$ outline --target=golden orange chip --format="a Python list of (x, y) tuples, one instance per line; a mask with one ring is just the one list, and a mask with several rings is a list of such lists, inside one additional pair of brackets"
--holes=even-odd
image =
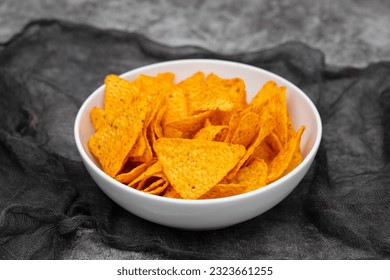
[[(215, 113), (210, 116), (209, 120), (212, 126), (213, 125), (228, 125), (232, 116), (234, 113), (234, 111), (222, 111), (217, 110)], [(205, 125), (206, 127), (206, 124)]]
[(198, 131), (203, 127), (206, 120), (216, 112), (214, 111), (205, 111), (207, 112), (203, 112), (196, 115), (191, 116), (186, 119), (170, 123), (166, 126), (168, 127), (176, 129), (182, 132), (192, 133), (196, 133)]
[(167, 109), (162, 120), (164, 131), (164, 136), (170, 138), (180, 137), (184, 134), (182, 132), (172, 127), (167, 127), (167, 124), (186, 119), (188, 115), (187, 101), (183, 90), (179, 87), (175, 87), (172, 91), (167, 98)]
[(132, 111), (126, 111), (113, 122), (112, 126), (105, 126), (99, 129), (95, 134), (91, 136), (88, 142), (88, 147), (93, 154), (99, 161), (102, 167), (103, 171), (112, 177), (115, 177), (123, 167), (129, 156), (129, 154), (137, 140), (138, 136), (142, 131), (143, 123), (146, 117), (145, 107), (147, 107), (147, 103), (140, 101), (133, 105)]
[(181, 198), (181, 197), (171, 185), (169, 185), (165, 191), (164, 195), (163, 195), (164, 197), (175, 198)]
[(205, 89), (205, 77), (204, 73), (200, 72), (197, 72), (192, 76), (180, 82), (178, 85), (183, 91), (185, 95), (187, 100), (188, 110), (189, 115), (193, 115), (196, 110), (197, 110), (196, 105), (198, 104), (198, 100), (200, 100), (203, 93)]
[(121, 113), (121, 110), (125, 109), (128, 105), (130, 103), (139, 96), (139, 89), (130, 82), (116, 75), (112, 74), (105, 77), (105, 89), (104, 106), (104, 110), (110, 112), (110, 113), (117, 112)]
[(233, 179), (231, 183), (248, 186), (247, 191), (255, 190), (266, 185), (267, 181), (268, 167), (265, 161), (256, 157), (251, 163), (251, 164), (245, 167), (241, 168)]
[(231, 143), (233, 136), (239, 124), (241, 117), (242, 116), (238, 113), (234, 113), (231, 117), (229, 121), (228, 128), (227, 136), (226, 137), (225, 142), (230, 143)]
[(204, 127), (211, 126), (212, 124), (210, 118), (208, 118), (205, 120)]
[(228, 79), (224, 79), (212, 73), (206, 77), (206, 88), (209, 88), (213, 90), (218, 87), (221, 91), (225, 92), (223, 98), (228, 98), (233, 104), (233, 110), (237, 111), (242, 110), (247, 107), (246, 94), (245, 85), (243, 80), (239, 78)]
[(277, 133), (271, 132), (265, 139), (265, 141), (273, 151), (277, 154), (281, 151), (283, 146), (279, 138), (276, 134)]
[[(128, 184), (128, 186), (132, 187), (136, 186), (136, 184), (153, 176), (157, 174), (162, 174), (162, 170), (163, 171), (161, 163), (158, 161), (156, 162), (150, 166), (142, 173), (135, 179)], [(160, 178), (162, 177), (161, 175)]]
[(246, 147), (252, 142), (254, 138), (259, 132), (259, 131), (261, 124), (261, 118), (258, 114), (251, 112), (245, 112), (244, 114), (240, 114), (238, 123), (236, 128), (229, 142), (235, 144), (240, 144)]
[(280, 152), (268, 166), (269, 170), (267, 182), (270, 183), (280, 178), (285, 172), (293, 159), (294, 153), (297, 149), (297, 145), (299, 145), (301, 136), (305, 128), (303, 125), (297, 132), (287, 143)]
[[(97, 107), (93, 107), (90, 114), (91, 121), (96, 132), (99, 129), (104, 126), (109, 122), (106, 120), (105, 111), (102, 109)], [(110, 126), (112, 123), (113, 122), (110, 122)]]
[(163, 167), (163, 171), (174, 188), (184, 199), (197, 199), (209, 190), (224, 178), (227, 173), (235, 166), (245, 153), (245, 148), (241, 145), (237, 145), (220, 142), (201, 140), (194, 140), (174, 138), (163, 138), (157, 140), (154, 147), (159, 161)]
[(302, 155), (300, 150), (300, 146), (299, 143), (296, 147), (296, 150), (295, 150), (292, 158), (286, 170), (282, 176), (286, 175), (287, 174), (297, 167), (302, 161), (303, 160)]
[(159, 187), (163, 186), (165, 183), (167, 181), (163, 179), (165, 178), (160, 178), (156, 176), (156, 180), (146, 185), (146, 187), (145, 188), (146, 179), (145, 182), (143, 185), (143, 187), (137, 189), (140, 189), (145, 192), (149, 192), (154, 190)]
[(206, 126), (197, 132), (197, 134), (192, 138), (195, 139), (203, 140), (218, 141), (223, 141), (226, 136), (228, 130), (228, 126), (215, 126), (209, 125), (211, 126)]
[(162, 87), (166, 87), (166, 85), (167, 84), (170, 85), (174, 84), (175, 74), (171, 72), (165, 72), (163, 73), (158, 73), (156, 77), (157, 77), (157, 79), (161, 84), (161, 82), (166, 83), (164, 86), (163, 84)]
[(230, 94), (230, 90), (233, 86), (228, 83), (228, 80), (223, 79), (212, 73), (207, 76), (205, 82), (203, 91), (199, 92), (197, 97), (191, 100), (191, 104), (193, 113), (194, 114), (202, 112), (215, 110), (224, 111), (232, 111), (235, 107), (235, 101), (239, 98), (235, 91), (233, 96)]
[[(129, 154), (129, 156), (132, 160), (136, 161), (133, 159), (141, 157), (144, 153), (146, 148), (146, 140), (143, 134), (143, 130), (138, 137), (132, 149)], [(144, 128), (143, 129), (144, 131)]]
[(216, 78), (220, 80), (217, 81), (213, 78), (218, 76), (211, 74), (206, 78), (205, 85), (205, 89), (202, 93), (202, 95), (198, 97), (198, 99), (193, 102), (193, 105), (196, 113), (207, 111), (217, 110), (224, 111), (229, 111), (233, 110), (234, 106), (234, 102), (227, 93), (227, 89), (223, 85), (222, 79)]
[(287, 110), (286, 91), (286, 87), (278, 87), (274, 81), (270, 81), (265, 84), (253, 99), (250, 104), (251, 106), (259, 108), (262, 111), (268, 111), (270, 115), (272, 115), (276, 124), (274, 132), (279, 138), (282, 145), (286, 144), (287, 138)]
[(296, 132), (292, 123), (290, 116), (290, 115), (287, 111), (287, 140), (288, 140), (295, 135)]
[[(138, 190), (146, 190), (144, 189), (152, 190), (158, 187), (163, 184), (160, 180), (168, 181), (164, 173), (162, 172), (157, 172), (159, 173), (151, 174), (149, 175), (144, 177), (141, 181), (137, 182), (130, 186)], [(159, 184), (155, 184), (158, 180)]]
[(226, 178), (229, 180), (233, 179), (236, 175), (238, 171), (246, 162), (252, 155), (264, 139), (267, 136), (271, 133), (275, 126), (273, 119), (267, 114), (266, 114), (261, 117), (262, 120), (260, 129), (254, 141), (252, 141), (252, 142), (247, 149), (245, 154), (234, 168), (234, 169), (230, 171)]
[(270, 80), (264, 84), (260, 90), (252, 99), (250, 103), (250, 106), (261, 105), (263, 105), (267, 99), (268, 99), (274, 96), (274, 95), (277, 90), (277, 85), (275, 82), (275, 81)]
[(186, 95), (188, 103), (189, 113), (191, 115), (195, 115), (207, 111), (216, 110), (225, 111), (240, 110), (246, 106), (246, 94), (244, 82), (240, 78), (228, 79), (223, 79), (212, 73), (205, 78), (203, 73), (199, 72), (178, 84), (183, 88)]
[(165, 73), (161, 73), (159, 74), (155, 77), (150, 76), (141, 74), (133, 81), (133, 84), (138, 88), (140, 92), (142, 92), (144, 97), (147, 96), (155, 96), (159, 94), (160, 92), (168, 89), (168, 92), (173, 83), (174, 77), (175, 77), (173, 73), (167, 72)]
[(229, 94), (232, 100), (234, 100), (235, 107), (236, 108), (234, 109), (239, 111), (245, 109), (248, 105), (246, 98), (246, 93), (245, 84), (243, 80), (239, 78), (235, 78), (228, 80), (228, 84), (229, 83), (231, 87), (230, 86)]
[(148, 99), (149, 101), (149, 108), (146, 108), (147, 112), (147, 116), (144, 122), (142, 133), (139, 138), (144, 144), (144, 149), (141, 145), (138, 149), (138, 151), (133, 151), (135, 148), (130, 152), (130, 157), (132, 161), (143, 162), (147, 162), (151, 160), (154, 156), (153, 151), (151, 146), (153, 143), (153, 139), (150, 139), (148, 135), (148, 130), (150, 131), (155, 124), (159, 110), (160, 107), (164, 104), (165, 100), (165, 95), (160, 95), (162, 96), (157, 96), (152, 99)]
[(164, 183), (159, 185), (156, 187), (152, 189), (148, 190), (142, 190), (145, 192), (150, 194), (159, 195), (163, 194), (169, 185), (169, 182), (164, 180), (163, 181)]
[(150, 162), (146, 162), (141, 164), (136, 167), (131, 169), (129, 172), (119, 174), (114, 178), (118, 181), (125, 184), (128, 184), (134, 180), (144, 172), (153, 162), (151, 160)]
[(134, 131), (140, 129), (140, 127), (137, 123), (129, 124), (121, 118), (116, 121), (116, 129), (110, 126), (106, 126), (98, 130), (88, 141), (88, 146), (93, 155), (98, 159), (103, 169), (109, 176), (113, 177), (117, 175), (126, 162), (129, 153), (136, 141), (137, 135), (131, 133)]
[(218, 184), (213, 187), (206, 193), (202, 195), (199, 199), (211, 199), (227, 197), (245, 193), (246, 192), (248, 191), (248, 187), (245, 185), (243, 185), (231, 183), (232, 184)]
[(263, 159), (266, 163), (268, 165), (275, 157), (277, 155), (275, 151), (269, 146), (265, 140), (261, 142), (261, 143), (255, 150), (251, 157), (248, 160), (249, 163), (255, 158)]

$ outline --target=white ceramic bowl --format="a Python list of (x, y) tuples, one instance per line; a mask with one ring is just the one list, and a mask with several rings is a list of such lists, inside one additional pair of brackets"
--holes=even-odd
[(81, 107), (76, 118), (74, 129), (76, 144), (86, 168), (99, 187), (114, 201), (128, 211), (144, 219), (160, 224), (172, 227), (194, 230), (205, 230), (225, 227), (239, 223), (260, 215), (280, 202), (295, 188), (307, 172), (317, 152), (320, 143), (322, 132), (322, 125), (318, 111), (309, 98), (296, 86), (281, 77), (262, 69), (239, 63), (218, 60), (198, 59), (165, 62), (151, 65), (132, 70), (120, 76), (131, 81), (141, 74), (152, 75), (168, 71), (176, 74), (176, 82), (188, 77), (198, 71), (202, 71), (207, 74), (212, 72), (224, 78), (238, 77), (244, 80), (246, 86), (248, 101), (254, 96), (264, 83), (273, 79), (279, 86), (283, 85), (287, 87), (287, 97), (288, 109), (295, 129), (304, 124), (306, 128), (301, 140), (301, 150), (304, 158), (302, 163), (291, 172), (282, 178), (260, 189), (240, 195), (225, 198), (202, 200), (185, 200), (161, 197), (141, 192), (120, 183), (111, 178), (102, 171), (99, 164), (90, 152), (87, 146), (88, 139), (94, 132), (89, 115), (93, 106), (103, 107), (104, 85), (93, 92)]

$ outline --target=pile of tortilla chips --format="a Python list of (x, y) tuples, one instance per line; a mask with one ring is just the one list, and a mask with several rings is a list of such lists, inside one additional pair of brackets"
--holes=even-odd
[(296, 167), (302, 160), (300, 149), (300, 139), (304, 130), (303, 126), (295, 132), (287, 110), (285, 87), (278, 87), (274, 81), (267, 82), (249, 104), (247, 103), (245, 85), (241, 78), (223, 79), (214, 74), (205, 75), (200, 71), (177, 84), (173, 73), (161, 73), (154, 77), (143, 75), (131, 82), (114, 75), (108, 75), (105, 79), (104, 109), (95, 106), (89, 114), (96, 133), (90, 137), (88, 144), (90, 150), (100, 163), (104, 172), (118, 181), (142, 192), (173, 198), (194, 199), (207, 199), (231, 196), (255, 190), (282, 177)]

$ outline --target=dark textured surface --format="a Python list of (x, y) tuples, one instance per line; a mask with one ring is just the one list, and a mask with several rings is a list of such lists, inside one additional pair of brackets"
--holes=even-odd
[(299, 40), (325, 52), (327, 64), (363, 66), (370, 62), (390, 60), (390, 15), (390, 3), (385, 0), (326, 0), (318, 1), (296, 0), (276, 0), (272, 1), (262, 0), (215, 0), (211, 1), (197, 0), (186, 1), (176, 0), (84, 0), (62, 1), (38, 0), (1, 0), (0, 5), (0, 42), (4, 42), (10, 38), (32, 19), (54, 18), (92, 25), (97, 27), (140, 32), (148, 37), (168, 45), (195, 45), (226, 53), (250, 51), (271, 47), (290, 40)]
[[(0, 208), (0, 258), (102, 258), (101, 252), (109, 258), (221, 258), (288, 259), (329, 259), (390, 258), (390, 224), (389, 219), (390, 189), (388, 126), (390, 101), (389, 62), (371, 65), (364, 69), (345, 68), (337, 69), (325, 66), (323, 54), (300, 43), (289, 43), (267, 50), (224, 57), (199, 48), (170, 48), (153, 42), (136, 34), (103, 31), (83, 26), (57, 22), (43, 21), (31, 25), (12, 41), (0, 48), (0, 118)], [(244, 62), (268, 69), (285, 77), (302, 88), (318, 106), (324, 125), (323, 141), (314, 165), (296, 190), (284, 201), (263, 215), (244, 223), (226, 229), (204, 232), (187, 232), (159, 226), (133, 216), (111, 202), (91, 180), (81, 163), (74, 144), (72, 128), (77, 109), (88, 95), (100, 84), (107, 73), (120, 73), (152, 62), (185, 57), (214, 57)], [(105, 245), (98, 250), (88, 249), (92, 256), (77, 254), (73, 247), (84, 242), (77, 231), (81, 227), (97, 231), (99, 238)]]

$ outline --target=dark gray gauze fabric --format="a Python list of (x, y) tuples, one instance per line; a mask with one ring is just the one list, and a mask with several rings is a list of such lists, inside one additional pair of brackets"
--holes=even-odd
[[(63, 22), (42, 20), (30, 24), (18, 35), (0, 48), (0, 259), (55, 259), (61, 247), (72, 238), (79, 227), (95, 228), (104, 242), (113, 247), (125, 250), (159, 252), (163, 258), (230, 259), (388, 259), (390, 254), (390, 63), (378, 63), (363, 69), (346, 68), (336, 69), (325, 65), (322, 53), (298, 42), (289, 42), (273, 48), (256, 52), (231, 55), (221, 55), (194, 47), (169, 47), (155, 43), (138, 34), (103, 30)], [(91, 179), (81, 163), (73, 138), (73, 125), (78, 108), (90, 93), (101, 84), (107, 73), (122, 73), (140, 66), (162, 61), (183, 58), (215, 58), (242, 62), (264, 68), (283, 76), (303, 89), (317, 105), (323, 120), (324, 130), (322, 143), (313, 166), (294, 192), (281, 203), (266, 213), (249, 221), (224, 229), (201, 232), (184, 231), (153, 224), (126, 212), (103, 194)]]

